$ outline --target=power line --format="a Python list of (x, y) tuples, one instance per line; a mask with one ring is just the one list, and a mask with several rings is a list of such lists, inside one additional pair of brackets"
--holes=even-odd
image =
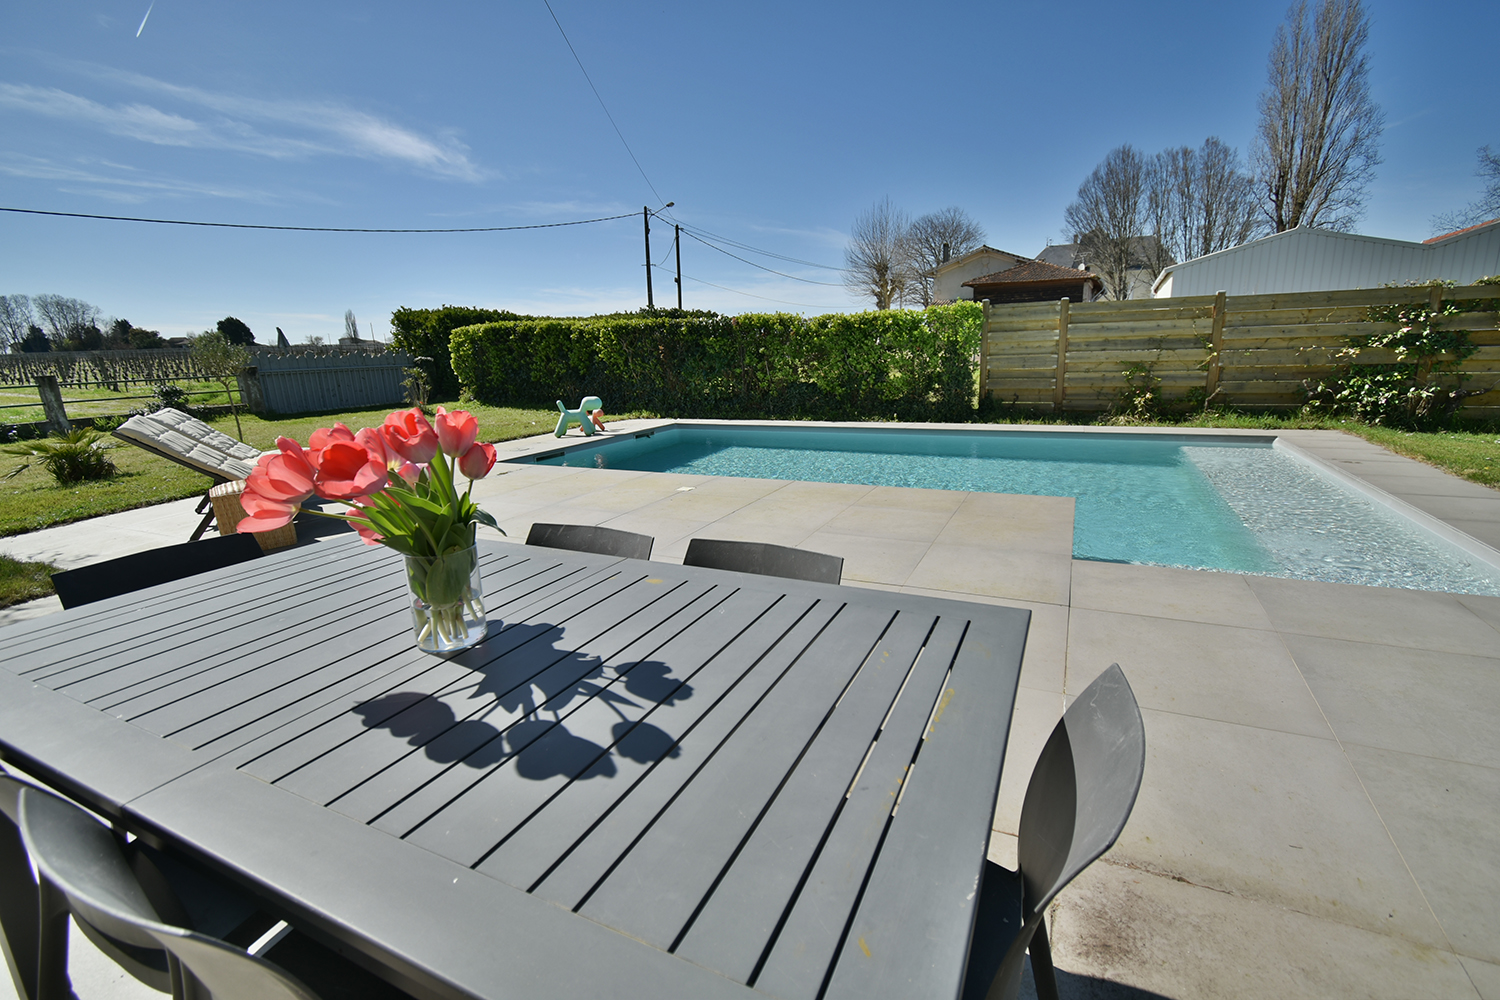
[(769, 268), (732, 253), (701, 238), (689, 231), (685, 230), (686, 234), (697, 241), (719, 252), (749, 265), (786, 278), (813, 284), (834, 287), (842, 287), (842, 283), (833, 283), (804, 278), (792, 275)]
[[(778, 303), (817, 309), (827, 307), (821, 304), (805, 303), (777, 299), (724, 286), (684, 273), (683, 278), (736, 294)], [(658, 265), (659, 269), (671, 273), (675, 273), (668, 269)]]
[(574, 58), (611, 124), (641, 175), (656, 197), (659, 203), (665, 201), (656, 190), (624, 136), (583, 64), (551, 6), (549, 0), (544, 0), (547, 9)]
[(689, 229), (710, 239), (748, 251), (802, 265), (841, 272), (847, 269), (795, 258), (771, 251), (765, 250), (713, 233), (702, 228), (683, 223), (684, 229)]
[(582, 225), (633, 217), (635, 212), (612, 216), (556, 223), (490, 227), (419, 229), (415, 228), (352, 228), (247, 224), (130, 217), (0, 207), (0, 211), (34, 215), (203, 227), (285, 231), (357, 233), (460, 233), (528, 230)]

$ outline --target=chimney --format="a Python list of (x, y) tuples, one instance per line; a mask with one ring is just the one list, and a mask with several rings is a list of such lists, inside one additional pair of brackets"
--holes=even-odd
[(949, 261), (950, 257), (950, 245), (946, 240), (942, 245), (942, 261), (945, 263)]

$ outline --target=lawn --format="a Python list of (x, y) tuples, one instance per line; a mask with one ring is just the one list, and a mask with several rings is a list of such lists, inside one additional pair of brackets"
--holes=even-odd
[[(12, 478), (0, 480), (0, 537), (96, 516), (203, 494), (211, 483), (207, 477), (118, 441), (109, 454), (119, 471), (112, 480), (59, 486), (37, 465)], [(379, 424), (389, 411), (388, 406), (363, 410), (313, 416), (270, 419), (250, 414), (239, 415), (246, 442), (264, 450), (274, 449), (277, 436), (291, 437), (304, 444), (313, 430), (341, 421), (353, 429)], [(556, 411), (514, 409), (448, 402), (450, 408), (464, 407), (479, 418), (481, 441), (507, 440), (550, 431), (555, 425)], [(223, 416), (207, 421), (221, 431), (236, 436), (234, 416)], [(0, 454), (0, 476), (21, 464), (22, 459)]]
[(50, 574), (54, 567), (45, 563), (19, 561), (0, 554), (0, 608), (6, 607), (53, 593)]

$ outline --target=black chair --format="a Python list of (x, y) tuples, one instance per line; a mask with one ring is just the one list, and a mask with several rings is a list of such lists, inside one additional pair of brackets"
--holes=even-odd
[(37, 1000), (36, 983), (38, 950), (37, 945), (38, 922), (37, 887), (19, 830), (19, 797), (23, 784), (0, 770), (0, 944), (19, 1000)]
[(986, 860), (962, 999), (1013, 1000), (1019, 993), (1025, 956), (1029, 949), (1038, 998), (1054, 1000), (1058, 997), (1044, 910), (1063, 887), (1115, 843), (1132, 810), (1144, 771), (1145, 737), (1139, 708), (1122, 670), (1114, 663), (1078, 696), (1053, 731), (1036, 764), (1023, 803), (1018, 834), (1018, 872), (1011, 872)]
[[(29, 1000), (69, 1000), (72, 995), (67, 973), (68, 925), (70, 917), (95, 946), (138, 979), (181, 1000), (252, 1000), (263, 997), (278, 1000), (409, 999), (408, 995), (337, 954), (259, 912), (237, 891), (175, 857), (148, 849), (139, 839), (123, 846), (116, 834), (71, 802), (24, 784), (15, 796), (21, 838), (38, 872), (35, 991)], [(223, 937), (203, 931), (249, 913), (249, 917)], [(320, 993), (305, 985), (309, 979), (319, 984)], [(250, 941), (259, 941), (255, 952), (245, 950)], [(166, 922), (169, 915), (182, 925)]]
[(646, 560), (649, 559), (654, 540), (653, 536), (600, 526), (547, 523), (533, 523), (525, 544)]
[(843, 558), (821, 553), (768, 543), (699, 538), (690, 539), (683, 564), (833, 584), (841, 583)]
[(257, 540), (251, 534), (233, 534), (197, 541), (166, 546), (52, 574), (52, 583), (64, 607), (71, 608), (209, 571), (237, 564), (263, 555)]

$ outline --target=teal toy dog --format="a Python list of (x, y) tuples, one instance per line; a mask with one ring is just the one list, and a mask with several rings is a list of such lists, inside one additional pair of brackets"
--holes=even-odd
[(574, 423), (580, 425), (586, 436), (594, 435), (596, 427), (603, 431), (603, 423), (594, 412), (602, 410), (602, 402), (598, 396), (587, 396), (582, 399), (579, 408), (570, 411), (561, 400), (557, 400), (556, 404), (561, 413), (555, 429), (555, 437), (563, 437)]

